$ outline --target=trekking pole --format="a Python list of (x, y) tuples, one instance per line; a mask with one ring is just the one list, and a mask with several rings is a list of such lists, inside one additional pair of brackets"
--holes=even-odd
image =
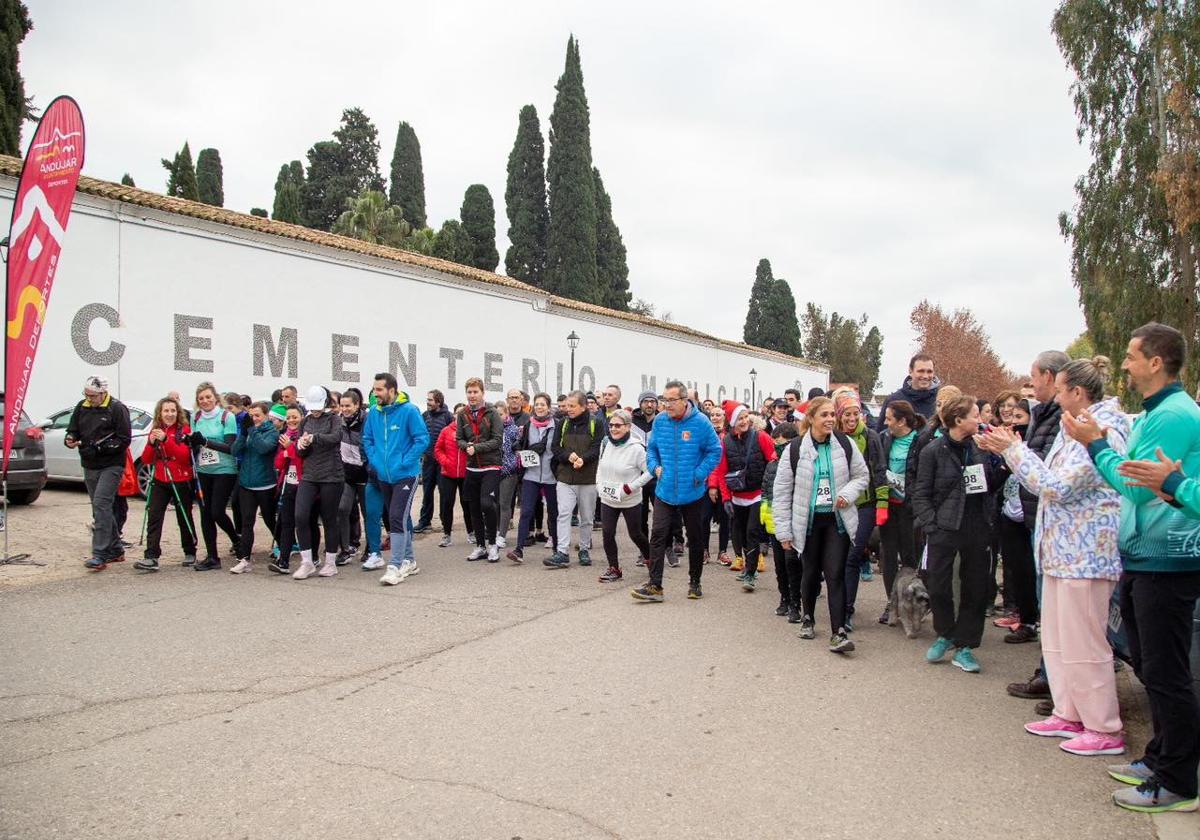
[(156, 447), (155, 455), (152, 459), (151, 466), (151, 478), (148, 487), (143, 512), (143, 517), (138, 545), (143, 547), (147, 530), (148, 518), (148, 512), (152, 496), (154, 484), (153, 474), (154, 466), (157, 461), (158, 451)]
[(177, 513), (187, 527), (188, 533), (194, 542), (196, 538), (190, 519), (182, 504), (181, 498), (168, 463), (163, 461), (164, 471), (171, 486), (176, 503)]

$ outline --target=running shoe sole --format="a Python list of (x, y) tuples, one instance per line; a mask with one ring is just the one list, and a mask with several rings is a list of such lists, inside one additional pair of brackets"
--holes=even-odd
[[(1059, 743), (1059, 748), (1066, 752), (1076, 755), (1088, 757), (1091, 756), (1114, 755), (1119, 755), (1124, 754), (1126, 750), (1124, 746), (1098, 750), (1081, 750), (1067, 747), (1066, 743)], [(1135, 784), (1141, 784), (1140, 780)]]

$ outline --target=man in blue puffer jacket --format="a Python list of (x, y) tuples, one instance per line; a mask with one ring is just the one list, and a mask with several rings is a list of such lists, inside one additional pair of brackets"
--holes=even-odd
[[(419, 482), (421, 457), (428, 445), (429, 438), (425, 423), (418, 408), (411, 403), (407, 394), (398, 390), (397, 381), (392, 373), (380, 373), (375, 376), (373, 388), (377, 403), (369, 410), (363, 427), (362, 442), (368, 465), (368, 478), (376, 483), (389, 514), (391, 549), (391, 560), (381, 581), (382, 585), (396, 585), (418, 570), (412, 554), (412, 537), (409, 524), (412, 499)], [(372, 518), (367, 527), (378, 527), (378, 520)]]
[(664, 390), (666, 409), (655, 418), (649, 438), (647, 454), (647, 468), (656, 478), (653, 524), (650, 537), (651, 565), (649, 582), (631, 593), (635, 600), (657, 602), (663, 601), (662, 575), (673, 512), (681, 513), (686, 530), (689, 554), (689, 599), (699, 599), (702, 595), (700, 584), (707, 534), (702, 533), (702, 512), (707, 480), (720, 461), (722, 447), (709, 418), (688, 401), (686, 387), (680, 381), (669, 381)]

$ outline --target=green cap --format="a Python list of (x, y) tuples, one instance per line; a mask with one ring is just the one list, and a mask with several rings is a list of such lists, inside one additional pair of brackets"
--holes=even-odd
[(269, 412), (271, 418), (286, 421), (287, 407), (282, 404), (274, 404), (271, 408)]

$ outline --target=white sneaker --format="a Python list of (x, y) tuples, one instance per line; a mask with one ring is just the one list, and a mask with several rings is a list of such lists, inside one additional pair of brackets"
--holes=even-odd
[(497, 535), (495, 544), (499, 548), (506, 548), (507, 545), (505, 536)]
[(382, 556), (379, 552), (371, 552), (361, 566), (362, 571), (374, 571), (383, 568), (385, 562)]
[(382, 585), (392, 586), (397, 585), (403, 581), (404, 577), (401, 567), (393, 565), (388, 565), (386, 572), (379, 580)]
[(317, 569), (310, 559), (306, 558), (302, 560), (300, 565), (293, 575), (293, 578), (297, 580), (304, 580), (316, 573)]
[(491, 544), (487, 546), (487, 559), (489, 563), (494, 563), (499, 561), (499, 541), (495, 544)]
[(252, 564), (250, 558), (242, 559), (233, 567), (229, 570), (233, 574), (241, 574), (252, 570)]
[(438, 545), (439, 548), (443, 548), (452, 546), (453, 542), (451, 536), (447, 534), (443, 536)]
[(338, 570), (336, 565), (337, 553), (326, 553), (324, 562), (318, 572), (318, 576), (325, 577), (331, 577), (338, 574)]
[(418, 574), (421, 571), (414, 560), (409, 560), (402, 564), (401, 568), (404, 576), (405, 577)]
[(467, 559), (473, 561), (483, 559), (487, 554), (487, 549), (478, 546), (469, 554)]

